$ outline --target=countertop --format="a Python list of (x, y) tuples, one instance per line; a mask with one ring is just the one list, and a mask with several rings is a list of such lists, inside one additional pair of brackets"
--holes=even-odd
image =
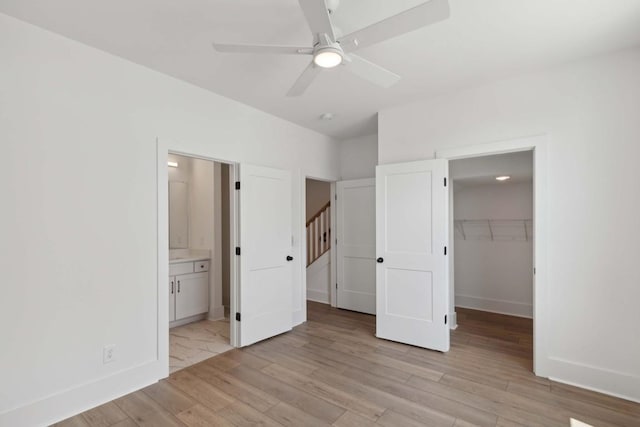
[(209, 260), (210, 258), (206, 256), (186, 256), (184, 257), (177, 257), (169, 260), (169, 264), (192, 262), (198, 261)]

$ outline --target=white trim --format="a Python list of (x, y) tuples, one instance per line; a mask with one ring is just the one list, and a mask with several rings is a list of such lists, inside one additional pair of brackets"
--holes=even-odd
[[(550, 371), (549, 378), (554, 381), (590, 390), (635, 402), (640, 403), (640, 377), (621, 372), (597, 367), (563, 359), (561, 358), (549, 357), (549, 367)], [(610, 390), (618, 390), (616, 393)]]
[(293, 325), (295, 325), (306, 322), (307, 318), (306, 306), (307, 290), (307, 280), (306, 267), (308, 254), (307, 253), (307, 241), (306, 218), (306, 183), (307, 177), (305, 173), (301, 173), (300, 188), (300, 209), (299, 213), (300, 227), (300, 252), (299, 250), (300, 265), (304, 266), (304, 272), (300, 277), (302, 290), (302, 294), (304, 298), (302, 318), (296, 318), (294, 314)]
[(224, 307), (225, 306), (221, 305), (220, 306), (210, 309), (209, 315), (208, 315), (207, 319), (213, 321), (220, 320), (224, 319)]
[(329, 294), (327, 293), (319, 292), (321, 291), (308, 290), (307, 293), (306, 297), (307, 301), (311, 301), (325, 304), (329, 304)]
[[(550, 372), (547, 347), (548, 331), (546, 310), (547, 310), (547, 214), (547, 150), (548, 136), (543, 134), (475, 145), (439, 150), (435, 152), (435, 157), (450, 160), (532, 150), (534, 154), (534, 225), (536, 238), (534, 244), (534, 267), (536, 271), (533, 282), (534, 292), (533, 302), (534, 324), (534, 336), (533, 347), (534, 371), (537, 376), (548, 377)], [(455, 286), (451, 282), (449, 286)]]
[(330, 211), (331, 235), (331, 245), (330, 276), (329, 297), (329, 304), (333, 307), (337, 307), (337, 291), (336, 287), (337, 279), (337, 246), (336, 242), (337, 218), (337, 202), (336, 196), (337, 180), (331, 183), (330, 197), (331, 199)]
[(157, 289), (158, 308), (157, 315), (157, 358), (161, 365), (165, 367), (161, 372), (158, 379), (168, 377), (169, 373), (169, 315), (168, 311), (169, 301), (168, 287), (169, 267), (169, 242), (168, 227), (169, 221), (168, 206), (169, 202), (168, 187), (168, 173), (167, 164), (169, 151), (165, 141), (156, 137), (157, 177)]
[(50, 425), (92, 408), (103, 404), (157, 382), (168, 368), (168, 366), (157, 360), (134, 367), (88, 383), (81, 384), (70, 389), (64, 390), (36, 401), (0, 414), (0, 426), (25, 427)]
[(478, 310), (494, 313), (526, 318), (532, 319), (533, 309), (532, 304), (522, 303), (518, 302), (487, 298), (476, 297), (467, 295), (455, 295), (455, 303), (456, 307)]
[(175, 321), (170, 322), (169, 327), (169, 329), (172, 329), (176, 327), (188, 324), (194, 322), (203, 320), (208, 319), (208, 313), (201, 313), (203, 314), (199, 314), (180, 319)]
[(230, 197), (229, 204), (230, 211), (229, 213), (230, 241), (230, 290), (229, 294), (230, 298), (230, 311), (229, 315), (230, 329), (230, 345), (234, 347), (238, 347), (240, 342), (239, 329), (239, 324), (235, 319), (235, 315), (240, 309), (239, 305), (240, 257), (236, 256), (235, 249), (239, 245), (240, 237), (240, 227), (238, 218), (239, 208), (239, 200), (238, 193), (235, 189), (235, 182), (239, 180), (239, 168), (237, 163), (229, 164), (229, 193)]

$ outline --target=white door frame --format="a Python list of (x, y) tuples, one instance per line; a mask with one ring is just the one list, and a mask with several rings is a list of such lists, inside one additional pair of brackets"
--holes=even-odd
[[(548, 238), (547, 197), (547, 146), (548, 134), (539, 135), (448, 149), (438, 150), (435, 154), (436, 158), (451, 160), (525, 151), (533, 151), (534, 162), (533, 167), (534, 175), (533, 179), (534, 209), (533, 215), (534, 241), (533, 314), (533, 359), (534, 373), (539, 376), (547, 377), (549, 372), (547, 365), (547, 347), (548, 327), (546, 314), (547, 310), (547, 242)], [(454, 282), (450, 280), (451, 305), (455, 304), (454, 299)], [(452, 247), (449, 269), (450, 278), (453, 273), (453, 257), (454, 251)], [(450, 237), (454, 229), (454, 224), (450, 217)], [(455, 311), (450, 308), (451, 314), (455, 320)], [(450, 194), (454, 186), (450, 183)], [(453, 244), (452, 238), (449, 244)]]
[[(168, 301), (169, 295), (168, 286), (169, 264), (168, 205), (168, 168), (167, 163), (169, 154), (178, 155), (216, 162), (229, 164), (233, 174), (237, 178), (229, 181), (230, 189), (230, 239), (231, 247), (239, 246), (239, 232), (238, 207), (239, 201), (236, 193), (233, 189), (239, 173), (238, 162), (215, 158), (205, 155), (172, 149), (168, 141), (157, 138), (156, 143), (157, 171), (157, 269), (158, 328), (157, 335), (158, 342), (157, 357), (163, 369), (162, 377), (167, 377), (169, 373), (169, 324)], [(239, 279), (239, 261), (233, 252), (230, 256), (231, 263), (230, 274), (230, 313), (236, 313), (238, 305)], [(238, 322), (230, 314), (230, 346), (239, 347), (239, 339)]]

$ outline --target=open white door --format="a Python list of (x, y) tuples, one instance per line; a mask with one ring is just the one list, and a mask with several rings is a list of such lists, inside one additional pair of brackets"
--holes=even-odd
[(292, 237), (291, 215), (292, 209), (290, 172), (276, 169), (242, 164), (240, 168), (240, 240), (241, 244), (239, 292), (240, 332), (240, 346), (245, 346), (290, 330), (292, 326), (292, 275), (291, 264)]
[(336, 212), (337, 243), (336, 247), (337, 271), (337, 307), (370, 314), (375, 314), (376, 310), (375, 259), (376, 248), (375, 199), (375, 179), (362, 179), (338, 182), (336, 188), (337, 201)]
[(440, 351), (448, 351), (450, 346), (447, 314), (449, 297), (446, 248), (448, 243), (448, 192), (445, 184), (448, 173), (448, 160), (428, 160), (408, 163), (377, 166), (376, 171), (377, 266), (376, 275), (377, 301), (377, 318), (376, 333), (377, 337)]

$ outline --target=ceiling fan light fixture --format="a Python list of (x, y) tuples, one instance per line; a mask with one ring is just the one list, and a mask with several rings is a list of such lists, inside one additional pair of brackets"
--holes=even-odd
[(341, 64), (343, 60), (343, 56), (341, 52), (337, 49), (329, 47), (317, 51), (314, 56), (314, 63), (318, 66), (324, 68), (333, 68)]

